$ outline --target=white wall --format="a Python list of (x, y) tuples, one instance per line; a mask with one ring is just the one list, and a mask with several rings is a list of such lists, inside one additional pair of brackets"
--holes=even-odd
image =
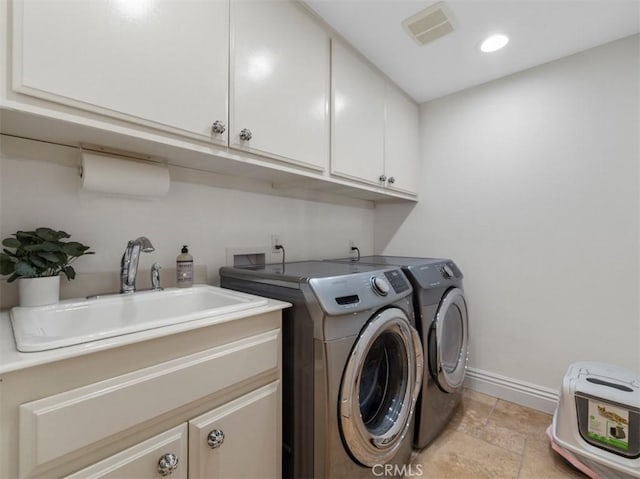
[(470, 311), (470, 367), (556, 390), (569, 363), (579, 360), (606, 361), (640, 371), (639, 267), (639, 52), (637, 35), (422, 105), (422, 161), (420, 201), (415, 207), (392, 205), (378, 207), (375, 216), (375, 249), (377, 253), (452, 257), (463, 270)]
[[(0, 136), (2, 147), (0, 158), (0, 237), (5, 238), (18, 230), (46, 226), (64, 230), (72, 235), (72, 239), (91, 246), (97, 254), (80, 258), (73, 266), (81, 273), (119, 272), (120, 259), (128, 240), (144, 235), (149, 237), (156, 249), (155, 253), (141, 255), (140, 268), (147, 271), (155, 260), (166, 268), (173, 268), (182, 244), (188, 244), (196, 262), (207, 266), (209, 283), (218, 282), (218, 268), (226, 264), (226, 248), (265, 246), (270, 247), (272, 233), (278, 234), (286, 249), (287, 261), (344, 256), (349, 254), (349, 239), (356, 241), (362, 250), (371, 252), (373, 247), (373, 210), (370, 205), (353, 206), (311, 201), (209, 186), (172, 180), (169, 196), (155, 200), (137, 200), (120, 197), (102, 197), (79, 191), (78, 150), (34, 141), (17, 140)], [(190, 172), (174, 170), (172, 174), (188, 177)], [(273, 254), (272, 261), (280, 261), (280, 254)], [(195, 172), (200, 178), (207, 173)]]

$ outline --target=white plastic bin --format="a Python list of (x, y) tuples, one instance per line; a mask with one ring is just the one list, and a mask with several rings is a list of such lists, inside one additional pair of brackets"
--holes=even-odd
[(640, 478), (640, 375), (616, 366), (598, 362), (579, 362), (571, 364), (564, 378), (558, 405), (554, 415), (551, 431), (552, 441), (563, 449), (570, 452), (584, 464), (603, 478), (610, 479), (621, 479)]

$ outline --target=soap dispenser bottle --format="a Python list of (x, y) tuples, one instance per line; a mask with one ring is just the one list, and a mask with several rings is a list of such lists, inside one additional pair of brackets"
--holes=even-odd
[(176, 283), (178, 287), (191, 287), (193, 284), (193, 257), (189, 253), (187, 245), (184, 245), (181, 250), (181, 254), (176, 257)]

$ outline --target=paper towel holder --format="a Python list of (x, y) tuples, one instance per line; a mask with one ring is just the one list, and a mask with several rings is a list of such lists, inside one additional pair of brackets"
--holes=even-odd
[(166, 196), (170, 186), (170, 175), (167, 161), (158, 161), (150, 156), (128, 151), (97, 145), (80, 143), (80, 166), (79, 170), (80, 182), (80, 189), (92, 193), (110, 196), (123, 196), (141, 198)]
[[(81, 154), (85, 151), (98, 153), (125, 160), (138, 161), (151, 164), (158, 165), (158, 164), (168, 166), (166, 161), (158, 161), (158, 159), (154, 159), (152, 156), (126, 150), (118, 149), (95, 144), (81, 142), (79, 145), (79, 149)], [(78, 166), (81, 179), (83, 175), (82, 165)]]

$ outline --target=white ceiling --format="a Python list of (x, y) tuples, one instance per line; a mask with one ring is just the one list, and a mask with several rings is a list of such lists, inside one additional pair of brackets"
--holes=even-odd
[[(456, 28), (453, 32), (429, 44), (421, 46), (408, 36), (401, 24), (404, 19), (433, 4), (437, 0), (304, 0), (320, 16), (419, 103), (495, 79), (636, 33), (640, 31), (640, 0), (449, 0), (445, 2), (453, 15)], [(507, 33), (511, 42), (502, 50), (489, 54), (479, 52), (479, 45), (486, 36), (498, 32)]]

